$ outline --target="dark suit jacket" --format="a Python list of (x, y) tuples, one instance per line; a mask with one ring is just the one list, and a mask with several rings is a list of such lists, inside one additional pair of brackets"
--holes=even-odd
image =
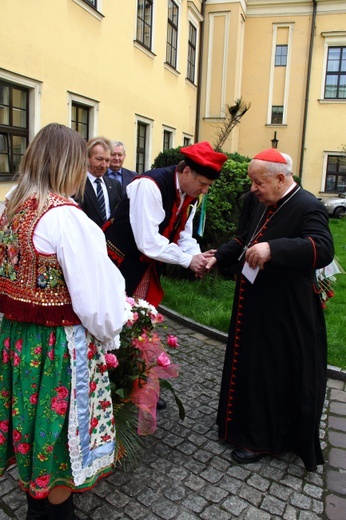
[[(91, 182), (90, 182), (89, 178), (87, 178), (84, 196), (83, 200), (76, 198), (76, 200), (85, 213), (98, 225), (101, 227), (104, 223), (100, 211), (98, 200)], [(121, 185), (119, 181), (104, 176), (103, 178), (106, 185), (107, 190), (109, 199), (110, 209), (111, 215), (122, 196)]]
[[(129, 170), (125, 168), (121, 168), (122, 180), (122, 184), (121, 182), (122, 188), (122, 194), (123, 196), (126, 192), (126, 186), (132, 181), (134, 177), (138, 175), (136, 172)], [(109, 172), (109, 170), (108, 169), (104, 176), (104, 180), (106, 178), (112, 179), (113, 178)]]

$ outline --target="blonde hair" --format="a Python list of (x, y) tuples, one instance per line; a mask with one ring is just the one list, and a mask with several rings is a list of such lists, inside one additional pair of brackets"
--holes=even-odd
[(36, 195), (39, 213), (43, 211), (49, 190), (67, 199), (72, 193), (82, 197), (84, 192), (87, 168), (87, 148), (85, 140), (74, 130), (58, 123), (51, 123), (41, 129), (29, 145), (19, 165), (18, 178), (18, 184), (8, 201), (6, 211), (8, 220), (11, 221), (18, 207), (30, 197)]
[(98, 145), (102, 146), (105, 151), (111, 151), (111, 143), (109, 139), (105, 137), (101, 136), (99, 137), (95, 137), (91, 139), (87, 142), (87, 145), (88, 157), (91, 157), (93, 148)]

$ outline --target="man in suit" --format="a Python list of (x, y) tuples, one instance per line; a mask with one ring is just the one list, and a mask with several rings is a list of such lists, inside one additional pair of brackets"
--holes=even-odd
[(118, 141), (111, 141), (111, 145), (110, 164), (108, 169), (105, 175), (106, 177), (118, 180), (121, 183), (123, 196), (126, 192), (126, 187), (132, 180), (137, 174), (136, 172), (123, 168), (123, 164), (126, 157), (126, 153), (125, 146), (122, 142)]
[(87, 142), (88, 156), (88, 168), (86, 185), (83, 199), (77, 201), (83, 210), (98, 226), (102, 227), (104, 223), (109, 217), (122, 197), (122, 193), (121, 184), (117, 180), (109, 178), (104, 175), (110, 163), (110, 141), (103, 137), (96, 137)]

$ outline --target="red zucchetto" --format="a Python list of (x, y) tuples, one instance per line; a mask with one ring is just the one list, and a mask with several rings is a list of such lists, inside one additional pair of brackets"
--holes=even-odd
[(253, 159), (264, 160), (262, 161), (273, 162), (282, 163), (287, 164), (287, 163), (286, 159), (282, 156), (280, 152), (273, 148), (272, 148), (265, 150), (257, 154)]
[(209, 142), (205, 141), (204, 142), (196, 143), (187, 147), (180, 148), (180, 151), (184, 156), (185, 161), (188, 166), (199, 174), (208, 178), (214, 180), (219, 176), (221, 169), (224, 163), (228, 158), (225, 154), (214, 151)]

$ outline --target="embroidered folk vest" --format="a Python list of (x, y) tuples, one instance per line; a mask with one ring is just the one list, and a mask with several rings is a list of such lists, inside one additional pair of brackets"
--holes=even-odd
[(6, 209), (0, 219), (0, 310), (8, 319), (30, 323), (35, 323), (50, 326), (73, 325), (81, 322), (73, 310), (70, 296), (64, 278), (62, 270), (55, 254), (44, 254), (37, 251), (33, 242), (33, 236), (35, 228), (42, 215), (53, 208), (65, 205), (73, 205), (54, 193), (49, 193), (46, 205), (41, 215), (37, 215), (37, 201), (35, 196), (28, 199), (19, 207), (11, 222), (7, 222)]

